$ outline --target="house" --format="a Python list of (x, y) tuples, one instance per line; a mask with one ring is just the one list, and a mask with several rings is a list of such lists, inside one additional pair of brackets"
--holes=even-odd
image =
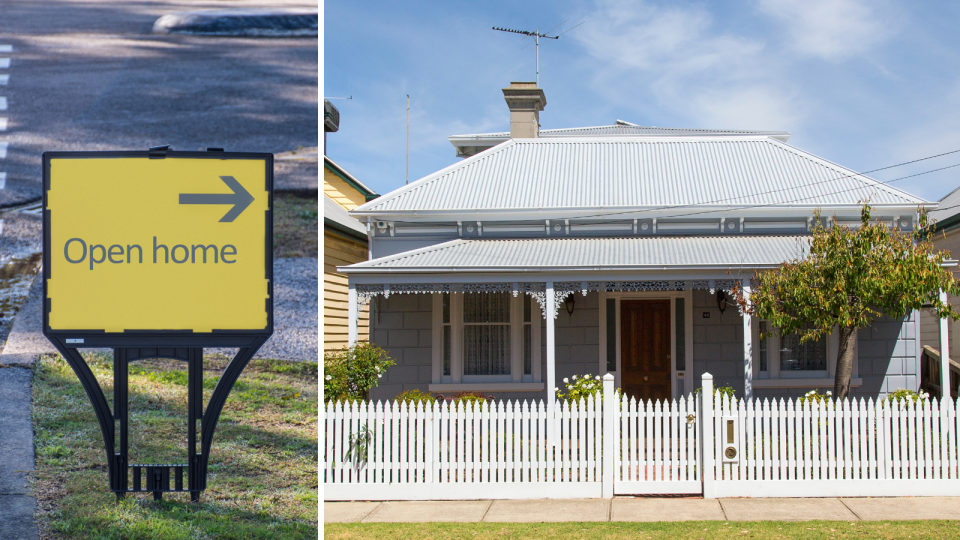
[[(939, 393), (937, 382), (940, 377), (938, 363), (944, 363), (940, 358), (944, 354), (950, 365), (950, 380), (951, 394), (956, 398), (960, 392), (960, 363), (950, 357), (957, 357), (956, 351), (960, 351), (960, 321), (945, 321), (942, 326), (930, 310), (921, 310), (921, 343), (923, 350), (921, 357), (921, 365), (922, 377), (933, 392)], [(940, 200), (937, 209), (927, 215), (933, 223), (937, 234), (932, 242), (937, 250), (950, 252), (953, 256), (960, 255), (960, 188), (957, 188)], [(960, 308), (960, 298), (950, 296), (949, 301), (956, 308)], [(960, 271), (955, 267), (953, 276), (960, 279)]]
[[(371, 260), (338, 268), (349, 278), (349, 308), (354, 316), (371, 311), (370, 338), (397, 361), (370, 396), (384, 400), (412, 388), (444, 393), (473, 390), (508, 399), (553, 399), (555, 389), (572, 376), (613, 374), (626, 393), (641, 398), (676, 398), (695, 392), (705, 371), (713, 374), (717, 386), (731, 385), (741, 397), (799, 396), (813, 389), (831, 389), (838, 347), (836, 334), (813, 343), (799, 343), (795, 335), (778, 336), (764, 321), (740, 314), (728, 293), (738, 280), (747, 289), (755, 271), (769, 269), (804, 253), (817, 207), (841, 224), (859, 225), (861, 201), (869, 199), (879, 219), (905, 231), (914, 228), (919, 207), (934, 208), (934, 204), (787, 144), (787, 132), (658, 128), (623, 122), (599, 127), (539, 130), (539, 115), (546, 105), (545, 93), (533, 83), (514, 83), (502, 90), (510, 112), (510, 132), (450, 136), (461, 161), (352, 210), (350, 214), (367, 225)], [(884, 319), (858, 333), (852, 387), (854, 396), (878, 396), (899, 388), (918, 389), (920, 316), (914, 312), (899, 320)], [(351, 325), (349, 340), (359, 339), (358, 329)]]
[[(376, 197), (374, 192), (325, 155), (324, 160), (324, 194), (323, 198), (324, 234), (324, 351), (337, 350), (347, 345), (347, 327), (348, 297), (347, 277), (337, 271), (337, 267), (368, 260), (368, 244), (366, 227), (355, 218), (349, 215), (348, 211)], [(336, 132), (339, 127), (339, 111), (325, 99), (325, 144), (327, 132)], [(366, 313), (358, 323), (358, 335), (364, 340), (368, 339)], [(326, 143), (323, 148), (326, 154)]]

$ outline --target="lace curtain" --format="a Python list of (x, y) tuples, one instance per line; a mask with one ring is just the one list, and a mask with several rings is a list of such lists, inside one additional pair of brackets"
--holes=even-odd
[(464, 375), (510, 375), (511, 336), (510, 327), (510, 293), (473, 293), (464, 295), (463, 312), (463, 353)]

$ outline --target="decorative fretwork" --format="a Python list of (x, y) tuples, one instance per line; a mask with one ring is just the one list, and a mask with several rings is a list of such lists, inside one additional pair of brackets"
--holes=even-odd
[[(498, 283), (479, 283), (457, 284), (437, 283), (415, 284), (366, 284), (356, 285), (358, 308), (358, 318), (363, 306), (369, 304), (374, 297), (381, 296), (388, 299), (391, 294), (473, 293), (484, 293), (503, 292), (512, 293), (515, 297), (522, 293), (532, 297), (538, 302), (544, 319), (548, 316), (546, 307), (546, 287), (544, 282), (502, 282)], [(713, 294), (718, 290), (731, 291), (740, 280), (734, 279), (705, 280), (594, 281), (554, 282), (554, 311), (552, 315), (556, 318), (560, 305), (569, 294), (581, 293), (585, 296), (590, 292), (616, 292), (708, 290)]]
[(684, 290), (684, 282), (671, 280), (659, 280), (657, 281), (640, 281), (618, 282), (606, 282), (606, 291), (610, 292), (623, 291), (633, 292), (640, 291), (669, 291)]
[(514, 291), (511, 283), (471, 283), (469, 284), (461, 284), (457, 292), (468, 293), (487, 293), (510, 292)]

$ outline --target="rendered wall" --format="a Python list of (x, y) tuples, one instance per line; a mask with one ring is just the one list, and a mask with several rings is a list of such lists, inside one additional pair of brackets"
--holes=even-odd
[[(391, 399), (402, 391), (413, 389), (427, 391), (432, 378), (432, 296), (428, 294), (394, 294), (375, 305), (370, 324), (373, 343), (385, 349), (398, 365), (389, 369), (377, 388), (370, 392), (373, 400)], [(578, 293), (575, 298), (575, 308), (572, 317), (561, 305), (555, 324), (557, 345), (556, 351), (557, 387), (563, 389), (562, 378), (586, 374), (597, 375), (599, 364), (599, 326), (598, 293), (591, 293), (586, 298)], [(513, 392), (493, 393), (498, 399), (546, 399), (547, 393), (543, 392)], [(541, 366), (542, 380), (546, 382), (546, 334), (545, 321), (541, 317)]]
[[(390, 369), (371, 394), (372, 399), (390, 399), (402, 391), (416, 388), (426, 392), (432, 379), (432, 295), (394, 294), (388, 299), (379, 299), (379, 311), (374, 311), (371, 321), (372, 341), (385, 349), (398, 364)], [(852, 391), (855, 396), (875, 397), (898, 388), (918, 389), (919, 381), (917, 370), (915, 325), (912, 314), (901, 321), (884, 319), (858, 333), (858, 369), (864, 385)], [(706, 291), (693, 291), (694, 388), (700, 388), (702, 373), (713, 373), (716, 386), (732, 385), (738, 396), (743, 396), (743, 334), (742, 319), (735, 305), (729, 304), (724, 313), (720, 313), (713, 295)], [(588, 374), (594, 376), (599, 375), (599, 294), (591, 293), (586, 298), (577, 293), (574, 314), (569, 316), (562, 304), (556, 320), (556, 356), (557, 388), (564, 389), (562, 378)], [(754, 395), (760, 397), (783, 397), (804, 395), (811, 388), (755, 388)], [(546, 393), (505, 392), (493, 394), (502, 399), (546, 399)], [(541, 319), (542, 353), (541, 372), (546, 379), (546, 323)], [(711, 316), (703, 318), (705, 312)]]

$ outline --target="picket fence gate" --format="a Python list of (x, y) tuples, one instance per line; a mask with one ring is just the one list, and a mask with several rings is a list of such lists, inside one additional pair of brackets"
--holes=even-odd
[(922, 404), (855, 400), (804, 403), (800, 400), (734, 400), (713, 394), (712, 376), (703, 375), (703, 393), (665, 402), (640, 402), (616, 395), (611, 375), (604, 376), (602, 393), (576, 403), (557, 403), (554, 415), (543, 402), (509, 401), (481, 405), (440, 403), (421, 404), (377, 403), (326, 404), (324, 414), (323, 479), (325, 500), (391, 500), (592, 498), (631, 494), (701, 494), (705, 497), (791, 497), (921, 495), (960, 495), (958, 448), (960, 400), (929, 401)]

